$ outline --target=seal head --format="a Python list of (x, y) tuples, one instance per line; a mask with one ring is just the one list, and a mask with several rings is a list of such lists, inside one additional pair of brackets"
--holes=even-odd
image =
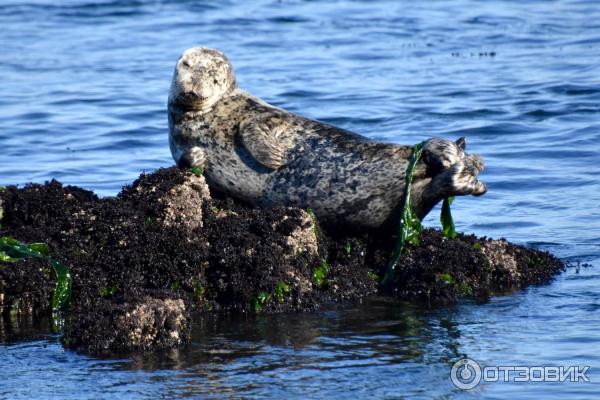
[(187, 50), (183, 53), (177, 62), (169, 94), (169, 102), (183, 110), (207, 110), (236, 87), (235, 78), (231, 64), (223, 54), (217, 50), (201, 47), (195, 47)]

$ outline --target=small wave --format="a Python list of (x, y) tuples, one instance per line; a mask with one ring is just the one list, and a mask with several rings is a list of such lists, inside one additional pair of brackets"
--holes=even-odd
[(566, 84), (564, 85), (556, 85), (548, 87), (547, 90), (552, 93), (557, 94), (563, 94), (569, 96), (580, 96), (591, 95), (600, 93), (600, 87), (591, 87), (579, 85)]

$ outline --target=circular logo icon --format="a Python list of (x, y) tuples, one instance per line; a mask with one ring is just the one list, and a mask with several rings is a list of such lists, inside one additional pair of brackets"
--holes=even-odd
[(467, 390), (475, 388), (480, 382), (482, 378), (482, 370), (480, 366), (476, 361), (466, 358), (458, 361), (454, 364), (451, 370), (451, 381), (459, 389)]

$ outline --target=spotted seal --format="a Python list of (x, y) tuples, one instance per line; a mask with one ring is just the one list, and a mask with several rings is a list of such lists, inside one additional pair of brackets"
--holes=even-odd
[[(232, 196), (260, 206), (294, 206), (311, 209), (326, 224), (341, 224), (361, 228), (375, 228), (398, 216), (405, 187), (405, 175), (412, 150), (411, 146), (377, 142), (351, 132), (274, 107), (240, 89), (237, 85), (232, 66), (222, 53), (214, 49), (195, 47), (185, 51), (177, 62), (170, 90), (168, 102), (171, 153), (180, 167), (201, 166), (209, 185)], [(443, 197), (459, 195), (483, 195), (486, 191), (486, 185), (476, 179), (484, 163), (478, 156), (465, 154), (465, 139), (454, 141), (433, 138), (425, 141), (422, 158), (415, 168), (411, 199), (417, 215), (422, 219)]]

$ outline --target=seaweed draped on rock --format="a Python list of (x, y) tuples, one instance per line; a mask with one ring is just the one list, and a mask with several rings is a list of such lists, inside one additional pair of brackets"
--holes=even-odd
[[(97, 354), (175, 347), (184, 344), (189, 337), (192, 312), (275, 312), (315, 309), (326, 303), (353, 301), (378, 293), (380, 277), (395, 241), (388, 233), (375, 231), (357, 236), (322, 229), (311, 213), (297, 208), (258, 209), (210, 191), (202, 176), (168, 167), (142, 176), (114, 198), (99, 198), (89, 191), (52, 181), (43, 185), (29, 184), (22, 188), (11, 186), (0, 192), (0, 204), (3, 214), (0, 235), (13, 237), (24, 242), (47, 242), (53, 257), (69, 267), (73, 281), (71, 304), (66, 314), (63, 341), (66, 346)], [(462, 297), (485, 299), (492, 294), (546, 281), (564, 266), (550, 254), (496, 240), (460, 235), (454, 240), (445, 239), (439, 231), (425, 230), (420, 245), (410, 247), (400, 258), (395, 276), (395, 297), (429, 303), (451, 303)], [(0, 310), (3, 318), (12, 318), (17, 314), (46, 314), (50, 312), (50, 302), (55, 278), (44, 262), (33, 259), (0, 264)]]

